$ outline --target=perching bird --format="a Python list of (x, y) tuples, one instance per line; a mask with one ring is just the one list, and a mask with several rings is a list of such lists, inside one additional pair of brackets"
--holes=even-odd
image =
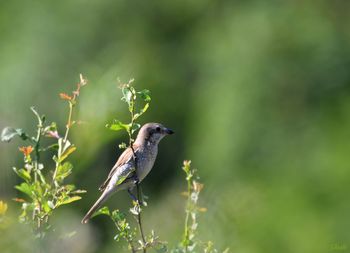
[[(147, 123), (141, 128), (133, 145), (133, 150), (130, 146), (123, 152), (110, 172), (104, 183), (100, 186), (99, 190), (103, 192), (99, 198), (84, 217), (81, 223), (87, 223), (90, 218), (112, 194), (120, 190), (127, 189), (130, 195), (133, 196), (131, 192), (134, 186), (145, 178), (152, 168), (156, 159), (158, 150), (158, 144), (164, 136), (175, 133), (170, 129), (166, 128), (162, 125), (158, 123)], [(135, 165), (134, 152), (136, 157), (137, 165), (135, 170)]]

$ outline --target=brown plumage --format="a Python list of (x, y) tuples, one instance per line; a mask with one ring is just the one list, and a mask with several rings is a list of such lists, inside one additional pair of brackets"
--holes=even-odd
[[(112, 194), (120, 190), (126, 189), (130, 192), (137, 182), (141, 182), (145, 178), (152, 168), (157, 155), (159, 141), (165, 136), (173, 133), (174, 132), (158, 123), (146, 123), (140, 130), (132, 149), (129, 147), (123, 152), (111, 170), (107, 178), (99, 189), (102, 193), (100, 197), (90, 209), (81, 222), (86, 224), (90, 218)], [(135, 170), (135, 162), (134, 155), (135, 153), (137, 165)]]
[[(111, 178), (118, 168), (123, 165), (127, 163), (133, 156), (133, 151), (129, 146), (120, 156), (116, 163), (111, 170), (107, 178), (99, 188), (100, 191), (104, 191), (108, 184)], [(138, 147), (135, 143), (133, 146), (134, 152), (136, 152), (138, 151)]]

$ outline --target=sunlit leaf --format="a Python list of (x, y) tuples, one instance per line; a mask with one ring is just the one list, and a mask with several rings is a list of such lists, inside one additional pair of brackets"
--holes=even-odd
[(111, 215), (111, 218), (115, 221), (120, 221), (125, 219), (125, 214), (121, 212), (118, 210), (114, 210)]
[(66, 162), (58, 166), (57, 170), (56, 177), (55, 179), (59, 181), (63, 180), (65, 178), (71, 174), (72, 172), (73, 165), (70, 163), (68, 162)]
[(92, 218), (99, 215), (108, 215), (109, 217), (110, 213), (109, 208), (106, 206), (105, 206), (101, 208), (92, 215), (91, 218)]
[(146, 112), (149, 107), (149, 103), (146, 103), (144, 107), (140, 110), (140, 112), (135, 114), (134, 116), (134, 120), (135, 120), (140, 117), (140, 116)]
[(122, 90), (123, 95), (122, 100), (123, 101), (124, 101), (130, 105), (132, 99), (132, 95), (133, 95), (130, 89), (128, 88), (130, 87), (123, 87)]
[(76, 147), (74, 146), (70, 146), (69, 148), (65, 150), (63, 154), (61, 154), (61, 156), (59, 158), (59, 162), (61, 162), (65, 160), (68, 156), (76, 150)]
[(126, 149), (127, 147), (126, 143), (123, 142), (121, 143), (117, 146), (121, 149)]
[(33, 193), (32, 189), (30, 185), (26, 183), (21, 183), (20, 185), (16, 185), (15, 188), (23, 193), (24, 193), (30, 197), (32, 198), (33, 197)]
[(47, 203), (50, 208), (53, 209), (55, 208), (55, 206), (53, 202), (52, 201), (48, 201)]
[(114, 131), (124, 130), (129, 131), (130, 126), (128, 124), (124, 124), (121, 122), (117, 120), (112, 120), (114, 121), (110, 124), (106, 124), (106, 128), (107, 128)]
[(41, 205), (43, 209), (45, 212), (46, 213), (47, 213), (51, 212), (52, 208), (50, 206), (48, 202), (43, 202)]
[(31, 176), (29, 172), (28, 171), (23, 169), (19, 169), (19, 170), (14, 167), (13, 168), (13, 169), (17, 175), (23, 179), (28, 182), (31, 180)]
[(73, 191), (72, 190), (72, 194), (83, 194), (87, 192), (86, 190), (79, 190), (81, 189)]
[(1, 137), (1, 141), (6, 142), (10, 142), (14, 137), (18, 136), (23, 140), (29, 139), (28, 138), (28, 137), (24, 132), (22, 129), (17, 128), (17, 129), (10, 127), (6, 127), (2, 130)]
[(69, 185), (65, 185), (64, 188), (67, 192), (70, 192), (76, 189), (76, 186), (72, 184), (67, 184)]
[(79, 196), (74, 196), (70, 197), (67, 197), (62, 200), (58, 201), (56, 205), (56, 207), (67, 204), (80, 200), (82, 198)]
[(146, 102), (147, 102), (151, 101), (150, 92), (149, 90), (145, 89), (136, 93), (139, 94), (142, 99)]
[(32, 185), (31, 184), (32, 188), (32, 189), (34, 193), (37, 196), (35, 197), (39, 197), (43, 195), (44, 191), (41, 184), (38, 181), (36, 182)]

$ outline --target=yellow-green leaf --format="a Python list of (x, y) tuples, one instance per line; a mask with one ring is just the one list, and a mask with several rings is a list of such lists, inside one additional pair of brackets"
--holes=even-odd
[(59, 206), (67, 204), (80, 200), (82, 198), (79, 196), (71, 196), (73, 197), (68, 197), (63, 200), (58, 202), (56, 205), (57, 206)]
[(28, 171), (23, 169), (19, 169), (19, 170), (14, 167), (13, 168), (13, 169), (17, 175), (23, 179), (28, 182), (31, 180), (31, 176), (29, 172)]
[(74, 146), (69, 146), (71, 147), (67, 148), (65, 152), (60, 156), (58, 161), (61, 162), (65, 160), (68, 156), (76, 150), (76, 147)]

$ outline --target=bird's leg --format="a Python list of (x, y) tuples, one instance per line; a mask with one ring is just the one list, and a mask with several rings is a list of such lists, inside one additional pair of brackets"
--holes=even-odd
[[(141, 206), (145, 206), (148, 204), (144, 203), (142, 196), (141, 198), (142, 194), (142, 191), (139, 184), (140, 182), (136, 174), (136, 173), (130, 178), (132, 179), (134, 184), (136, 185), (137, 189), (137, 197), (134, 196), (136, 195), (133, 195), (132, 199), (138, 202)], [(130, 195), (131, 191), (131, 189), (129, 193)], [(140, 195), (140, 191), (141, 189), (141, 193)], [(136, 200), (134, 199), (136, 198)]]
[[(129, 178), (133, 181), (133, 182), (136, 186), (137, 184), (138, 186), (139, 180), (137, 176), (136, 173), (134, 174)], [(128, 188), (128, 192), (130, 196), (133, 200), (133, 201), (138, 202), (138, 198), (132, 193), (132, 189), (134, 188)]]
[(139, 184), (140, 181), (137, 176), (136, 173), (130, 178), (132, 179), (134, 184), (136, 185)]
[(133, 201), (137, 202), (138, 201), (136, 196), (132, 193), (132, 189), (131, 188), (127, 188), (129, 189), (127, 190), (130, 196), (133, 200)]

